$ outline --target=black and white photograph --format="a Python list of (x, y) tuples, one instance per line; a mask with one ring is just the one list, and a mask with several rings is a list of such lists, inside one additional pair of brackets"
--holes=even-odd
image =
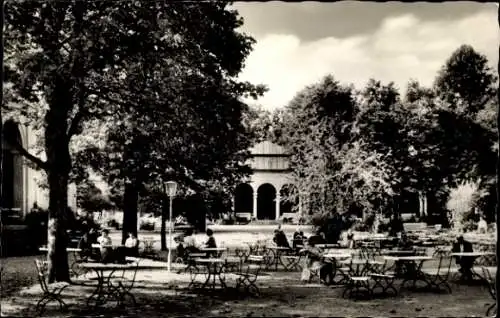
[(499, 91), (500, 11), (498, 2), (261, 1), (69, 0), (2, 0), (2, 86), (0, 176), (0, 309), (1, 317), (497, 317), (499, 205), (500, 137)]

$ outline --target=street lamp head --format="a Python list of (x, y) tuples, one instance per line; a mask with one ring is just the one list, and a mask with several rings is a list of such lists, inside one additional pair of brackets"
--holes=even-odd
[(165, 189), (168, 196), (173, 197), (176, 195), (177, 187), (177, 183), (173, 181), (168, 181), (166, 182), (165, 183)]

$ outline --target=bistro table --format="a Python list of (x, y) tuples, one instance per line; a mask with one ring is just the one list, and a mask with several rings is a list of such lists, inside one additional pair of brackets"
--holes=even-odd
[(213, 256), (217, 258), (219, 258), (221, 257), (223, 253), (227, 251), (227, 248), (225, 247), (217, 247), (213, 248), (200, 248), (200, 252), (205, 253), (207, 253), (207, 255)]
[[(237, 261), (235, 260), (226, 259), (220, 258), (198, 258), (194, 260), (198, 264), (205, 265), (208, 271), (206, 277), (205, 281), (201, 287), (203, 289), (208, 287), (215, 289), (218, 280), (222, 288), (226, 289), (227, 287), (225, 280), (225, 274), (226, 266), (228, 262)], [(192, 277), (191, 279), (194, 280), (196, 278)], [(195, 283), (192, 281), (190, 285)]]
[[(280, 264), (286, 269), (288, 269), (288, 266), (284, 264), (281, 258), (283, 254), (284, 253), (292, 250), (292, 249), (288, 247), (273, 246), (269, 246), (265, 248), (270, 251), (271, 251), (273, 258), (267, 265), (268, 267), (272, 267), (274, 264), (275, 270), (276, 272), (278, 268), (278, 264)], [(270, 254), (267, 255), (270, 256)]]
[[(474, 264), (479, 257), (487, 256), (491, 255), (495, 255), (494, 253), (490, 252), (456, 252), (449, 254), (453, 257), (469, 257), (473, 259), (472, 262), (470, 271), (472, 275), (472, 279), (475, 277), (480, 280), (484, 280), (484, 278), (474, 270)], [(461, 278), (463, 278), (465, 274), (466, 273), (461, 272)]]
[[(79, 254), (82, 250), (81, 248), (77, 248), (67, 247), (65, 251), (73, 253), (73, 261), (70, 266), (71, 271), (73, 275), (77, 276), (81, 274), (78, 270), (78, 264), (82, 262), (82, 260)], [(44, 252), (48, 252), (48, 248), (46, 247), (41, 247), (40, 246), (39, 251)]]
[(401, 268), (404, 269), (404, 273), (395, 273), (403, 276), (403, 282), (400, 284), (402, 289), (405, 285), (405, 284), (409, 282), (413, 282), (412, 287), (415, 290), (417, 281), (421, 281), (428, 285), (430, 285), (426, 279), (426, 275), (422, 271), (423, 262), (434, 259), (430, 256), (416, 255), (413, 256), (384, 256), (383, 258), (387, 261), (393, 260), (391, 261), (397, 262), (401, 264)]
[[(130, 291), (132, 288), (134, 283), (137, 270), (139, 266), (138, 260), (130, 263), (124, 264), (90, 262), (83, 262), (78, 265), (81, 267), (89, 270), (93, 270), (97, 276), (97, 284), (96, 288), (87, 300), (87, 306), (91, 307), (93, 302), (94, 307), (101, 306), (112, 300), (117, 300), (117, 306), (121, 306), (127, 296), (131, 299), (135, 306), (136, 304), (135, 298)], [(113, 274), (118, 270), (134, 270), (133, 277), (127, 286), (120, 281), (116, 284), (113, 283)], [(118, 279), (123, 279), (123, 277), (118, 277)]]

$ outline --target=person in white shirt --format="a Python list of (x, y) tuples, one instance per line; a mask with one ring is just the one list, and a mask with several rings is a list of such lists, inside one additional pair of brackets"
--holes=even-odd
[(197, 243), (193, 235), (193, 231), (191, 228), (186, 230), (185, 235), (183, 240), (184, 244), (183, 245), (186, 251), (190, 252), (190, 253), (199, 251), (199, 248)]
[(97, 239), (98, 243), (101, 245), (100, 249), (101, 257), (101, 261), (105, 263), (111, 261), (112, 257), (112, 241), (110, 237), (109, 236), (109, 231), (105, 228), (102, 232), (101, 236)]
[(134, 234), (135, 233), (130, 232), (129, 234), (128, 232), (128, 237), (125, 242), (126, 254), (128, 256), (136, 256), (138, 253), (137, 249), (138, 247), (138, 240)]
[(488, 225), (486, 221), (482, 215), (479, 220), (477, 230), (479, 233), (484, 234), (487, 232)]

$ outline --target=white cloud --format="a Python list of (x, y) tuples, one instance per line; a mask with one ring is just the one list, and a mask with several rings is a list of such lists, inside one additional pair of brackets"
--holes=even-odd
[(362, 88), (371, 76), (386, 83), (393, 80), (403, 91), (410, 77), (416, 79), (425, 85), (431, 85), (439, 69), (454, 50), (463, 44), (470, 44), (479, 52), (486, 55), (495, 69), (498, 62), (498, 51), (499, 35), (496, 10), (494, 12), (484, 11), (459, 20), (451, 21), (421, 21), (411, 14), (388, 18), (373, 33), (342, 39), (330, 37), (311, 42), (301, 42), (299, 38), (292, 34), (269, 34), (258, 40), (253, 51), (247, 59), (246, 66), (240, 77), (241, 79), (268, 85), (270, 91), (257, 101), (268, 109), (275, 109), (288, 103), (299, 90), (317, 81), (326, 74), (333, 74), (335, 78), (343, 83), (352, 83), (358, 88)]

